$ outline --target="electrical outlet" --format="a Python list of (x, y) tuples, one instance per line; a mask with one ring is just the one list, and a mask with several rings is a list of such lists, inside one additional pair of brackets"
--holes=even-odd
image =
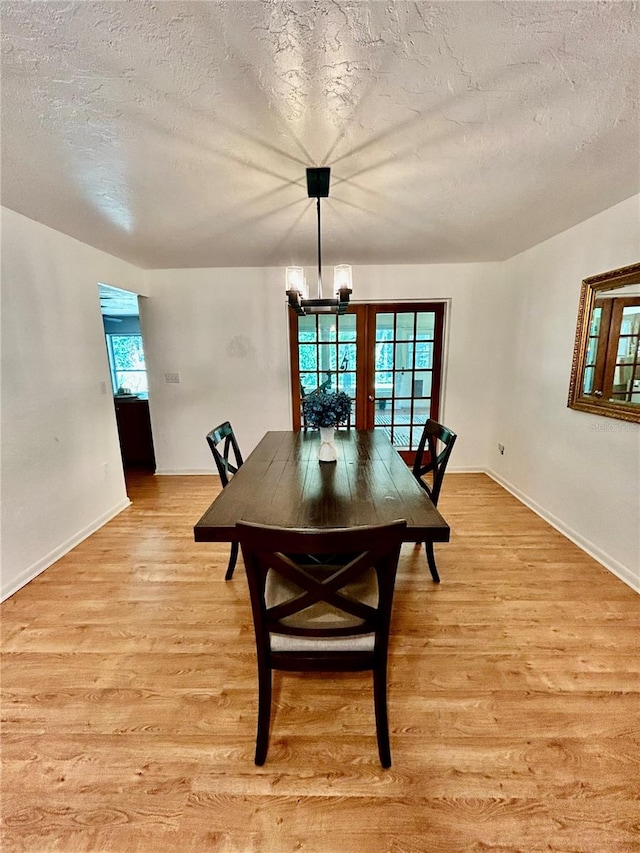
[(165, 372), (164, 377), (165, 375), (165, 383), (169, 383), (178, 384), (180, 383), (180, 374), (177, 372)]
[(107, 384), (105, 381), (101, 381), (100, 384), (100, 391), (101, 395), (106, 395), (107, 393)]
[(505, 449), (504, 445), (500, 444), (498, 444), (498, 448), (500, 455), (504, 455), (504, 451)]

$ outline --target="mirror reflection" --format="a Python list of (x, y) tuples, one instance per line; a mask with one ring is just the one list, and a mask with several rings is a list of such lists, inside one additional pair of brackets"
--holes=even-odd
[(569, 407), (607, 416), (640, 422), (640, 263), (583, 280), (569, 400)]
[(583, 394), (611, 400), (640, 403), (640, 365), (638, 359), (638, 343), (640, 332), (640, 284), (611, 292), (596, 295), (591, 318), (583, 383)]

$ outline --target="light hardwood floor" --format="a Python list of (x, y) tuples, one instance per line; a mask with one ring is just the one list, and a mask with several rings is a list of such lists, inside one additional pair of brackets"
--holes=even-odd
[(391, 651), (389, 701), (393, 768), (384, 772), (378, 763), (369, 675), (277, 674), (270, 753), (263, 769), (253, 765), (257, 691), (248, 593), (241, 560), (231, 583), (223, 582), (229, 546), (193, 543), (192, 527), (218, 490), (217, 477), (141, 477), (129, 483), (133, 505), (2, 605), (3, 673), (2, 728), (3, 852), (152, 853), (159, 851), (241, 853), (477, 853), (481, 852), (637, 853), (640, 848), (640, 597), (485, 476), (447, 474), (440, 507), (453, 528), (451, 543), (435, 547), (442, 584), (432, 584), (423, 550), (404, 545), (397, 582)]

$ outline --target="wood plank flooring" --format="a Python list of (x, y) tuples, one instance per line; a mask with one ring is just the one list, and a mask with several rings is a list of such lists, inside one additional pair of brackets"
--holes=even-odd
[(2, 605), (2, 651), (2, 853), (155, 853), (159, 851), (242, 853), (513, 853), (639, 853), (640, 839), (640, 597), (484, 475), (447, 475), (439, 508), (452, 526), (452, 542), (435, 547), (442, 584), (432, 584), (423, 549), (403, 545), (394, 610), (389, 699), (393, 767), (385, 772), (378, 763), (371, 686), (367, 674), (276, 674), (270, 753), (264, 768), (253, 765), (257, 690), (249, 599), (241, 560), (232, 582), (224, 583), (229, 546), (193, 543), (192, 528), (219, 488), (216, 477), (136, 477), (129, 482), (133, 505)]

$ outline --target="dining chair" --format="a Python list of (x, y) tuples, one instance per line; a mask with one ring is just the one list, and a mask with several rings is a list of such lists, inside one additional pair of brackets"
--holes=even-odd
[[(249, 586), (256, 641), (258, 673), (258, 716), (255, 759), (257, 765), (264, 764), (268, 751), (271, 708), (272, 671), (372, 671), (377, 740), (380, 762), (385, 769), (391, 765), (387, 704), (387, 657), (394, 585), (405, 521), (400, 520), (386, 525), (320, 531), (316, 530), (285, 529), (241, 522), (237, 526)], [(335, 561), (330, 555), (340, 555)]]
[[(226, 421), (207, 434), (206, 438), (214, 458), (223, 488), (227, 486), (233, 476), (243, 464), (243, 459), (234, 433), (230, 422)], [(238, 542), (232, 542), (228, 566), (225, 576), (226, 581), (232, 578), (239, 550)]]
[[(425, 424), (416, 453), (412, 471), (415, 478), (428, 495), (436, 507), (448, 462), (457, 437), (456, 433), (432, 419), (428, 419)], [(434, 582), (439, 583), (440, 579), (436, 566), (433, 542), (425, 542), (425, 547), (428, 563)]]

